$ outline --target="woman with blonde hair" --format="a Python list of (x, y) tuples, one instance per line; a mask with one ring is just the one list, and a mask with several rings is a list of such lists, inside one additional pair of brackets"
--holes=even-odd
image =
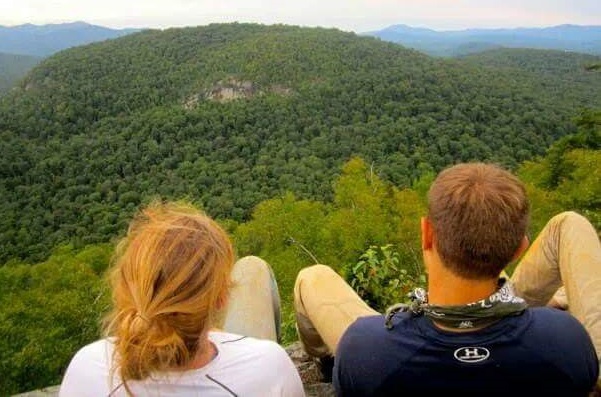
[(257, 257), (245, 257), (234, 264), (234, 252), (229, 237), (215, 221), (191, 205), (179, 203), (153, 203), (140, 212), (132, 222), (126, 235), (117, 246), (110, 280), (114, 306), (105, 323), (105, 338), (81, 348), (70, 362), (60, 388), (59, 396), (119, 396), (123, 395), (150, 396), (304, 396), (302, 383), (294, 365), (279, 343), (279, 297), (276, 285), (268, 265)]

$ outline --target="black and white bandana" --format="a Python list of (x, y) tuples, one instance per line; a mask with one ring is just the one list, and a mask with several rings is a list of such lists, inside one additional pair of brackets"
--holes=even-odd
[(437, 323), (450, 328), (464, 329), (475, 328), (489, 325), (505, 317), (521, 314), (527, 307), (526, 301), (515, 295), (511, 282), (504, 278), (500, 278), (497, 291), (485, 299), (463, 305), (436, 306), (427, 303), (427, 292), (422, 288), (416, 288), (410, 295), (411, 303), (407, 304), (401, 303), (393, 305), (386, 311), (385, 324), (388, 329), (393, 329), (392, 318), (397, 312), (410, 312), (415, 316), (425, 315)]

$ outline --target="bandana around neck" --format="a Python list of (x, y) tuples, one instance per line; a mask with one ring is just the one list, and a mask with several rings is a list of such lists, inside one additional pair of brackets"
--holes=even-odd
[(411, 312), (413, 316), (423, 315), (444, 326), (453, 328), (464, 329), (474, 328), (489, 325), (505, 317), (521, 314), (527, 307), (526, 301), (516, 295), (510, 282), (504, 278), (499, 278), (497, 291), (485, 299), (463, 305), (436, 306), (428, 304), (426, 291), (422, 288), (417, 288), (410, 294), (411, 304), (398, 303), (392, 306), (386, 311), (385, 324), (387, 329), (393, 329), (392, 318), (397, 312)]

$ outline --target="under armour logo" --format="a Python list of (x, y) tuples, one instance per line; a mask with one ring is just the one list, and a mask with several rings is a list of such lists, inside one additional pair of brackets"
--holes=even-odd
[(469, 363), (475, 363), (483, 361), (487, 359), (491, 355), (488, 349), (481, 347), (463, 347), (458, 349), (454, 353), (454, 357), (458, 360), (462, 362)]

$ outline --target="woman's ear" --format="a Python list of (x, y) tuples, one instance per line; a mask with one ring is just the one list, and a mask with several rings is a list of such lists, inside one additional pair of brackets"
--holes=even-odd
[(223, 310), (226, 308), (228, 301), (228, 294), (227, 292), (223, 292), (218, 298), (217, 303), (217, 310)]

